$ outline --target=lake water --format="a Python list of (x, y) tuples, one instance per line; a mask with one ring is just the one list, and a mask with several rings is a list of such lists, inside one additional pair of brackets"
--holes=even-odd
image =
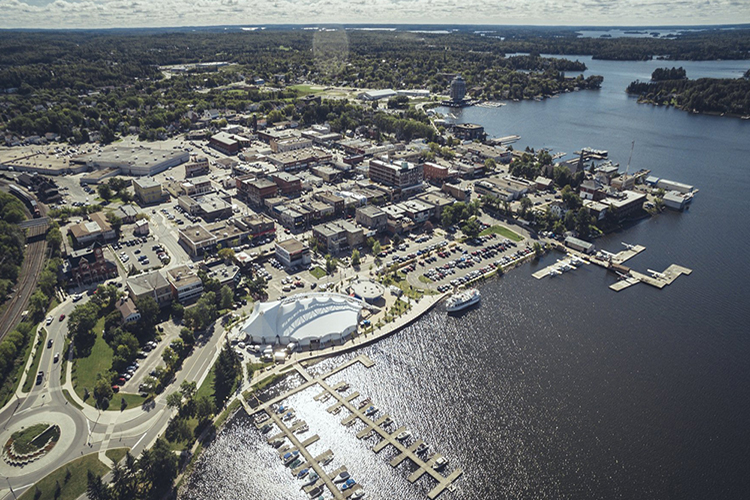
[[(750, 274), (748, 270), (750, 169), (750, 121), (690, 114), (677, 110), (638, 104), (623, 92), (630, 80), (647, 78), (659, 62), (596, 61), (580, 57), (590, 68), (587, 73), (604, 75), (603, 89), (569, 94), (540, 102), (508, 103), (505, 107), (452, 109), (458, 121), (483, 124), (490, 136), (521, 135), (516, 147), (545, 147), (570, 153), (584, 146), (608, 150), (613, 161), (626, 165), (632, 140), (636, 142), (630, 171), (647, 168), (658, 176), (696, 185), (701, 191), (685, 213), (667, 212), (595, 242), (599, 248), (620, 251), (622, 241), (645, 245), (648, 249), (628, 263), (637, 270), (662, 269), (675, 262), (695, 270), (661, 291), (640, 284), (618, 294), (607, 289), (615, 277), (592, 265), (553, 279), (535, 280), (530, 274), (559, 256), (552, 255), (482, 285), (482, 305), (460, 317), (448, 317), (441, 307), (402, 332), (362, 350), (377, 363), (372, 369), (354, 366), (331, 379), (349, 381), (353, 389), (372, 398), (380, 408), (451, 460), (448, 470), (459, 467), (465, 471), (456, 491), (440, 498), (579, 499), (750, 499)], [(244, 416), (235, 418), (200, 460), (184, 499), (302, 499), (299, 485)], [(388, 448), (377, 455), (368, 449), (373, 443), (355, 439), (359, 427), (345, 428), (313, 398), (317, 389), (295, 395), (290, 402), (321, 440), (310, 448), (316, 454), (331, 448), (337, 455), (332, 467), (345, 465), (373, 499), (423, 499), (434, 484), (425, 478), (412, 485), (406, 479), (411, 469), (407, 460), (394, 470), (388, 463), (393, 454)], [(691, 78), (702, 76), (738, 77), (747, 69), (748, 62), (681, 62)], [(321, 373), (354, 355), (343, 355), (314, 367)], [(272, 389), (270, 395), (300, 381), (291, 379)]]

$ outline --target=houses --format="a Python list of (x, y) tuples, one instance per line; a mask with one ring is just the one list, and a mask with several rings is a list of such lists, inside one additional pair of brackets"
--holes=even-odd
[(277, 260), (283, 264), (288, 269), (299, 267), (305, 267), (309, 266), (311, 259), (309, 248), (299, 241), (294, 238), (290, 238), (279, 242), (275, 242), (275, 253)]
[(139, 320), (141, 316), (133, 300), (128, 296), (119, 298), (116, 304), (116, 309), (120, 312), (122, 325), (135, 322)]
[(136, 217), (138, 213), (137, 209), (131, 205), (123, 205), (115, 211), (115, 215), (121, 219), (123, 223), (128, 224), (134, 223), (136, 221)]
[(149, 224), (147, 219), (140, 219), (135, 222), (135, 227), (133, 230), (133, 234), (137, 236), (147, 236), (150, 231)]
[(490, 177), (474, 182), (474, 190), (477, 194), (494, 196), (503, 201), (511, 201), (516, 200), (528, 193), (536, 190), (534, 182), (510, 176), (503, 177)]

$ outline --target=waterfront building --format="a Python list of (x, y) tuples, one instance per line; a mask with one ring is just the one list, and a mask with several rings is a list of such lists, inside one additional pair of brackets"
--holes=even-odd
[(461, 75), (457, 75), (452, 81), (450, 87), (450, 95), (452, 103), (456, 104), (460, 104), (464, 100), (466, 93), (466, 83)]

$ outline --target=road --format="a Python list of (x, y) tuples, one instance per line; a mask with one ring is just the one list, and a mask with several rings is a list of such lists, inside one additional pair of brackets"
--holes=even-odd
[[(83, 455), (97, 452), (102, 461), (110, 465), (104, 453), (108, 449), (128, 447), (135, 456), (151, 445), (165, 430), (173, 413), (165, 404), (166, 395), (176, 390), (183, 380), (195, 381), (200, 385), (219, 353), (225, 334), (224, 330), (218, 326), (214, 334), (199, 342), (192, 355), (185, 360), (183, 367), (177, 374), (174, 384), (147, 406), (117, 411), (99, 411), (88, 405), (82, 403), (73, 390), (69, 368), (65, 385), (61, 384), (62, 360), (54, 363), (54, 354), (61, 351), (67, 331), (67, 319), (76, 304), (69, 297), (51, 313), (54, 319), (53, 323), (45, 327), (53, 344), (51, 348), (39, 346), (44, 350), (40, 362), (40, 369), (45, 372), (43, 383), (33, 386), (28, 394), (21, 393), (22, 382), (18, 392), (6, 406), (0, 410), (0, 419), (3, 423), (0, 433), (0, 441), (4, 444), (13, 432), (29, 425), (42, 422), (58, 424), (61, 428), (61, 437), (58, 443), (45, 457), (21, 468), (11, 466), (0, 459), (0, 475), (8, 479), (0, 485), (0, 499), (9, 499), (21, 494), (55, 469)], [(63, 392), (64, 388), (84, 407), (82, 411), (67, 401)], [(61, 323), (58, 318), (61, 314), (67, 315)], [(88, 300), (87, 295), (82, 301)]]

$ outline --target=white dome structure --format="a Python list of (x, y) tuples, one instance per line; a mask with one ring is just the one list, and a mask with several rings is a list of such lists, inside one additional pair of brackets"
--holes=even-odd
[(256, 304), (249, 318), (239, 325), (238, 334), (241, 338), (245, 336), (248, 342), (269, 345), (286, 345), (296, 342), (300, 347), (313, 349), (344, 342), (356, 331), (363, 305), (361, 301), (348, 296), (334, 293), (309, 293), (296, 295), (282, 300)]

